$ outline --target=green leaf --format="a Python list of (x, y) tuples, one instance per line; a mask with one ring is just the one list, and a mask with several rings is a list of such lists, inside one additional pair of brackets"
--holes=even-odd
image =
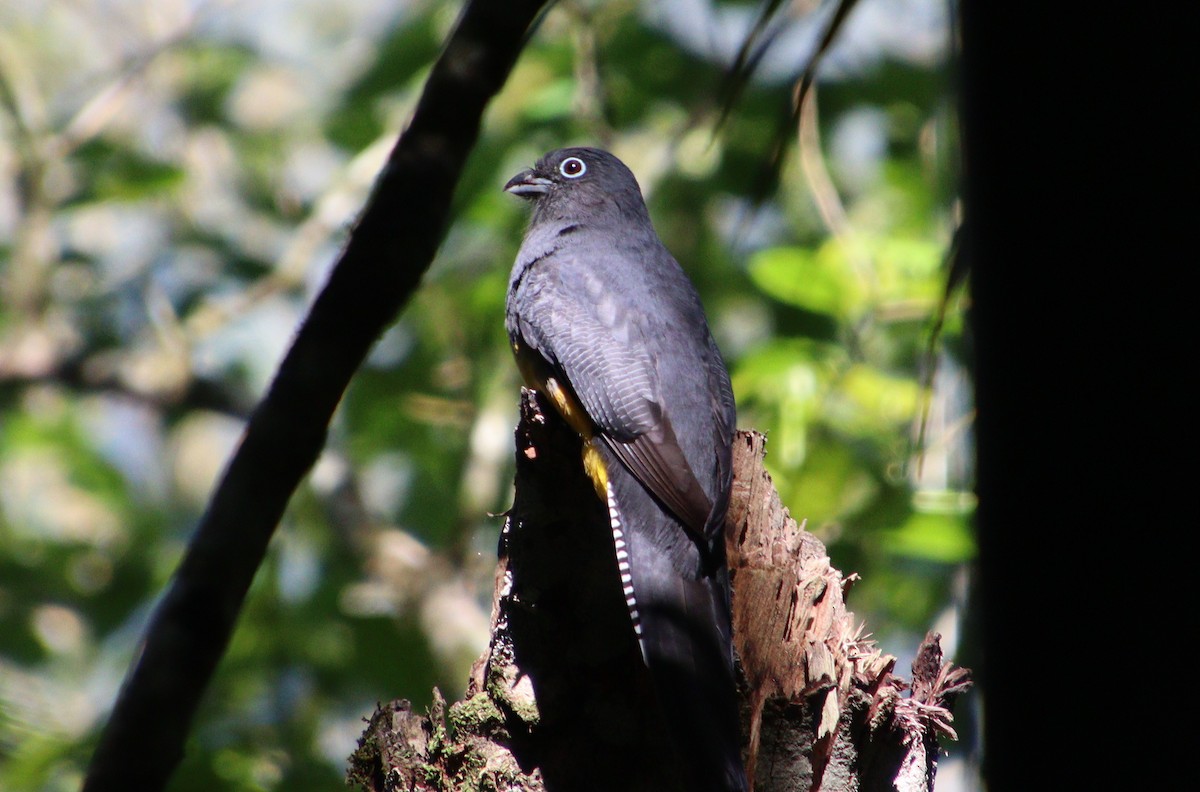
[(76, 155), (83, 165), (83, 172), (92, 177), (72, 202), (105, 201), (131, 201), (160, 195), (184, 181), (184, 170), (177, 165), (152, 159), (137, 151), (97, 137), (80, 147)]
[(220, 44), (209, 42), (191, 42), (177, 50), (176, 56), (180, 62), (176, 67), (183, 78), (178, 104), (185, 119), (189, 124), (222, 124), (226, 122), (225, 102), (231, 90), (246, 69), (256, 62), (255, 54), (249, 49), (241, 46)]
[(801, 339), (791, 339), (771, 342), (743, 358), (735, 368), (732, 377), (734, 390), (741, 406), (743, 425), (752, 426), (769, 434), (771, 461), (786, 467), (800, 465), (806, 457), (807, 435), (810, 423), (816, 418), (821, 397), (834, 370), (831, 360), (833, 350), (826, 345)]
[(908, 236), (886, 236), (872, 243), (872, 260), (881, 298), (894, 301), (917, 301), (928, 302), (931, 306), (940, 296), (943, 286), (943, 279), (940, 270), (944, 247), (933, 239), (921, 239)]
[(869, 365), (859, 364), (851, 367), (839, 381), (839, 394), (843, 397), (850, 414), (845, 416), (851, 425), (864, 429), (894, 433), (896, 426), (912, 419), (915, 415), (919, 403), (920, 389), (913, 377), (891, 375)]
[(749, 273), (755, 285), (765, 293), (783, 303), (811, 311), (830, 315), (844, 321), (851, 320), (862, 311), (866, 291), (852, 271), (848, 260), (839, 244), (834, 241), (823, 245), (815, 252), (805, 248), (793, 247), (770, 248), (759, 252), (750, 260)]
[(878, 495), (879, 487), (867, 468), (850, 445), (818, 428), (810, 433), (809, 450), (803, 466), (789, 483), (786, 502), (797, 517), (808, 519), (810, 530), (819, 530), (831, 524), (841, 522), (849, 515), (862, 509)]
[(563, 78), (555, 80), (537, 92), (528, 102), (524, 109), (527, 120), (533, 122), (546, 122), (570, 116), (575, 110), (576, 80), (568, 78)]
[(902, 525), (891, 531), (885, 532), (879, 537), (883, 548), (892, 554), (917, 558), (942, 563), (960, 563), (970, 561), (975, 557), (977, 550), (967, 515), (925, 513), (915, 512)]

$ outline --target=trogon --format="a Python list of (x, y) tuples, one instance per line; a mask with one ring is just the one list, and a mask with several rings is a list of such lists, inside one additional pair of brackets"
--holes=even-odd
[(607, 509), (618, 573), (630, 616), (688, 790), (744, 790), (730, 621), (730, 593), (723, 532), (731, 485), (731, 450), (736, 412), (729, 377), (693, 285), (657, 236), (634, 174), (613, 154), (593, 148), (564, 148), (549, 153), (509, 181), (504, 190), (533, 202), (533, 214), (510, 276), (506, 308), (506, 329), (526, 385), (542, 394), (583, 439), (583, 466)]

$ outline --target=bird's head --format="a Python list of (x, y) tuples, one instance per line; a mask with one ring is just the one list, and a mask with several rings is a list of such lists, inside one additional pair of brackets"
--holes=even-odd
[(617, 157), (603, 150), (585, 147), (575, 147), (555, 150), (546, 154), (534, 166), (515, 175), (503, 188), (507, 192), (537, 203), (537, 215), (550, 211), (555, 215), (568, 216), (574, 211), (595, 211), (607, 206), (644, 215), (646, 211), (639, 186), (632, 172)]

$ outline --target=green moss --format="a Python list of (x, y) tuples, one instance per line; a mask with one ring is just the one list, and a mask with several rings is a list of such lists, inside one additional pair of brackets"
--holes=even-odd
[(530, 726), (536, 725), (540, 720), (540, 713), (528, 677), (524, 677), (514, 685), (502, 670), (515, 671), (512, 666), (503, 666), (501, 670), (494, 670), (488, 676), (487, 692), (493, 699), (526, 724)]
[(505, 721), (501, 711), (487, 694), (479, 693), (463, 701), (452, 704), (449, 709), (448, 719), (451, 733), (455, 735), (482, 735), (493, 731)]

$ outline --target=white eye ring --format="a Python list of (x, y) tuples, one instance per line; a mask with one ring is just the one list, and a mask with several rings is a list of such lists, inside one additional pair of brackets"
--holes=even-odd
[[(559, 169), (560, 173), (566, 178), (575, 179), (581, 177), (586, 173), (587, 169), (586, 163), (581, 159), (577, 157), (569, 157), (560, 164)], [(573, 170), (569, 172), (568, 168), (574, 168), (576, 165), (578, 168), (577, 172)]]

